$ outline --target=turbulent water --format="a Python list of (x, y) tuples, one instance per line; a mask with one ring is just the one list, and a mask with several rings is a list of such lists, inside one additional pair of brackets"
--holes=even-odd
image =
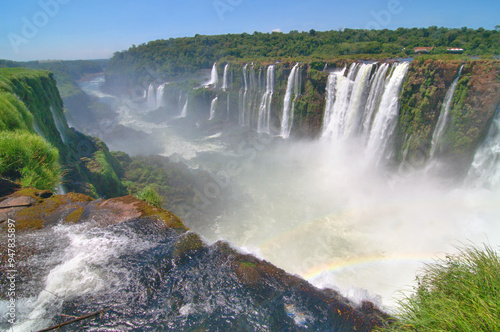
[[(339, 289), (352, 299), (369, 298), (390, 309), (401, 291), (411, 289), (417, 271), (433, 259), (456, 251), (455, 245), (486, 242), (495, 245), (500, 244), (499, 167), (499, 119), (497, 115), (486, 141), (478, 150), (465, 185), (443, 186), (440, 180), (416, 168), (414, 172), (388, 172), (381, 162), (388, 153), (399, 107), (397, 97), (409, 63), (359, 64), (329, 74), (322, 139), (310, 141), (287, 140), (291, 123), (281, 126), (281, 138), (268, 135), (265, 120), (268, 103), (273, 94), (273, 67), (267, 67), (267, 84), (262, 86), (258, 122), (261, 134), (240, 127), (243, 135), (231, 131), (206, 134), (177, 128), (175, 120), (167, 124), (157, 124), (144, 120), (144, 114), (125, 102), (118, 103), (118, 122), (149, 134), (165, 155), (211, 172), (214, 179), (198, 194), (205, 205), (192, 208), (202, 209), (223, 201), (231, 202), (214, 216), (207, 214), (204, 221), (180, 215), (186, 224), (210, 243), (223, 239), (319, 286)], [(256, 308), (250, 303), (227, 301), (232, 295), (224, 293), (233, 287), (223, 267), (200, 265), (199, 271), (211, 271), (216, 275), (196, 284), (181, 286), (187, 272), (174, 269), (163, 279), (161, 258), (171, 247), (171, 235), (167, 234), (138, 239), (132, 225), (121, 225), (110, 235), (107, 230), (85, 230), (85, 226), (59, 226), (51, 230), (61, 239), (60, 256), (40, 257), (48, 262), (45, 269), (46, 279), (38, 281), (48, 292), (21, 300), (24, 323), (17, 330), (37, 327), (28, 319), (40, 319), (60, 311), (61, 303), (52, 295), (70, 297), (79, 292), (91, 298), (98, 292), (112, 299), (119, 290), (126, 289), (131, 299), (125, 297), (122, 301), (142, 305), (147, 302), (149, 310), (132, 322), (123, 321), (123, 329), (132, 328), (142, 320), (148, 326), (161, 315), (159, 308), (175, 306), (162, 327), (175, 326), (188, 327), (202, 315), (210, 316), (214, 324), (224, 325), (224, 315), (230, 312), (250, 312)], [(239, 109), (229, 110), (239, 115), (239, 125), (247, 125), (250, 93), (256, 74), (244, 66)], [(151, 290), (129, 280), (145, 278), (170, 287), (185, 300), (177, 302), (176, 298), (163, 298), (161, 293), (151, 297)], [(195, 294), (188, 290), (201, 286), (222, 289), (219, 297), (194, 300)], [(292, 109), (293, 95), (298, 93), (295, 82), (298, 66), (290, 73), (284, 109)], [(214, 304), (222, 301), (228, 312), (214, 312)], [(89, 253), (80, 249), (83, 244), (87, 248), (102, 248), (101, 254)], [(264, 322), (256, 318), (254, 327)]]

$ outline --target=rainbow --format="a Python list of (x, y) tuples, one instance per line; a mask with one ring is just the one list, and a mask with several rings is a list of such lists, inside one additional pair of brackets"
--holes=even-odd
[(387, 264), (394, 265), (401, 265), (410, 263), (421, 266), (434, 262), (437, 257), (434, 253), (425, 254), (423, 253), (403, 253), (390, 256), (372, 255), (374, 256), (362, 256), (347, 260), (337, 260), (328, 264), (323, 264), (311, 269), (302, 275), (306, 280), (311, 280), (325, 273), (341, 273), (350, 269), (361, 269), (375, 266), (376, 265), (383, 265)]

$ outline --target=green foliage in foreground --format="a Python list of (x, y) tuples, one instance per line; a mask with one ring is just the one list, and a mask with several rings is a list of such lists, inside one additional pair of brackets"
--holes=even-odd
[(61, 179), (61, 170), (58, 162), (59, 158), (59, 152), (41, 137), (35, 134), (25, 131), (0, 131), (0, 175), (21, 181), (23, 187), (34, 187), (38, 189), (54, 189)]
[(469, 247), (461, 250), (458, 255), (450, 256), (426, 266), (423, 275), (417, 278), (418, 284), (415, 293), (400, 302), (399, 323), (392, 327), (391, 331), (500, 331), (500, 255), (491, 248), (486, 245), (484, 249)]
[(153, 206), (160, 208), (162, 207), (162, 199), (155, 187), (154, 185), (149, 185), (143, 189), (135, 195), (135, 197), (143, 201), (144, 201)]
[(2, 91), (0, 91), (0, 131), (7, 130), (11, 131), (20, 129), (23, 130), (32, 131), (33, 127), (33, 116), (26, 107), (23, 102), (17, 99), (14, 94)]

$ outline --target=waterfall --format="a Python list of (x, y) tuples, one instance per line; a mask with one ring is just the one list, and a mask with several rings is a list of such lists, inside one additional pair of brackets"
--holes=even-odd
[(217, 65), (215, 62), (214, 64), (211, 71), (211, 76), (210, 81), (205, 84), (205, 87), (210, 87), (215, 89), (216, 88), (218, 83), (218, 78)]
[(353, 63), (350, 68), (347, 77), (345, 77), (345, 67), (343, 70), (330, 73), (328, 80), (325, 113), (322, 137), (330, 137), (335, 139), (351, 137), (361, 131), (366, 102), (370, 86), (370, 76), (373, 66), (372, 64), (361, 64)]
[(399, 108), (398, 97), (405, 75), (409, 67), (408, 63), (395, 63), (392, 67), (392, 73), (388, 78), (387, 73), (391, 65), (385, 63), (380, 65), (374, 70), (375, 64), (353, 63), (348, 70), (344, 68), (330, 73), (328, 79), (326, 90), (326, 99), (321, 138), (337, 141), (361, 136), (366, 140), (368, 154), (380, 158), (385, 152), (388, 144), (396, 127)]
[(280, 136), (286, 139), (290, 136), (291, 129), (293, 122), (293, 110), (292, 99), (293, 95), (297, 96), (299, 91), (299, 81), (297, 73), (299, 72), (299, 64), (297, 63), (293, 68), (290, 73), (288, 79), (286, 93), (284, 99), (283, 113), (282, 117), (281, 124)]
[(148, 88), (147, 97), (147, 102), (148, 108), (152, 108), (156, 107), (156, 90), (153, 84), (154, 83), (151, 83)]
[(188, 98), (186, 95), (186, 100), (180, 114), (177, 118), (185, 118), (187, 115), (188, 102)]
[(251, 121), (256, 117), (253, 116), (255, 109), (254, 105), (256, 104), (255, 99), (257, 96), (255, 92), (258, 91), (259, 85), (255, 71), (255, 69), (252, 62), (248, 75), (249, 81), (248, 93), (245, 99), (246, 102), (245, 109), (246, 110), (244, 119), (245, 121), (244, 125), (250, 127), (256, 127), (251, 125), (255, 124)]
[(344, 136), (346, 119), (349, 113), (349, 107), (352, 90), (358, 69), (358, 63), (353, 63), (349, 69), (347, 77), (345, 77), (346, 69), (330, 73), (327, 86), (327, 93), (324, 119), (322, 137), (329, 137), (334, 139), (338, 139)]
[(223, 91), (227, 91), (228, 87), (228, 79), (227, 74), (228, 76), (228, 70), (229, 64), (226, 64), (224, 68), (223, 78), (223, 82), (222, 89)]
[(272, 98), (274, 91), (274, 73), (275, 65), (269, 65), (267, 70), (266, 83), (266, 91), (263, 96), (261, 102), (258, 115), (258, 125), (257, 129), (258, 133), (265, 133), (270, 134), (270, 115)]
[(156, 107), (159, 108), (163, 106), (164, 106), (163, 97), (164, 99), (164, 94), (165, 86), (169, 83), (164, 83), (160, 85), (159, 85), (157, 89), (156, 96)]
[(459, 70), (458, 75), (452, 83), (445, 96), (437, 123), (436, 127), (433, 134), (432, 139), (430, 155), (430, 159), (434, 158), (441, 137), (448, 120), (449, 114), (451, 107), (454, 93), (459, 79), (461, 75), (463, 68), (463, 64)]
[(46, 138), (38, 125), (35, 119), (33, 122), (33, 127), (35, 131), (37, 134), (45, 139), (46, 139)]
[(385, 63), (379, 66), (376, 71), (373, 79), (372, 79), (370, 91), (366, 104), (364, 113), (363, 128), (363, 132), (366, 137), (371, 129), (373, 119), (375, 114), (378, 109), (385, 85), (386, 81), (387, 72), (389, 68), (389, 64)]
[(498, 188), (500, 185), (500, 105), (497, 110), (492, 124), (485, 140), (476, 152), (465, 183), (479, 187)]
[(248, 64), (245, 64), (242, 69), (243, 73), (244, 91), (242, 95), (240, 92), (240, 108), (239, 125), (243, 126), (245, 125), (246, 107), (246, 100), (248, 89), (248, 81), (247, 70)]
[(381, 98), (380, 105), (378, 110), (374, 117), (372, 127), (370, 131), (367, 146), (367, 153), (376, 164), (385, 156), (387, 149), (397, 125), (399, 110), (399, 104), (398, 99), (402, 84), (409, 67), (409, 63), (404, 62), (402, 63), (395, 63), (390, 77), (384, 88), (384, 92)]
[(210, 112), (209, 120), (212, 120), (214, 118), (215, 114), (216, 107), (218, 99), (218, 96), (216, 96), (212, 101), (211, 103)]
[(52, 114), (54, 123), (58, 132), (60, 135), (61, 139), (65, 145), (67, 144), (66, 129), (61, 121), (57, 115), (55, 111), (53, 106), (50, 106), (50, 110)]

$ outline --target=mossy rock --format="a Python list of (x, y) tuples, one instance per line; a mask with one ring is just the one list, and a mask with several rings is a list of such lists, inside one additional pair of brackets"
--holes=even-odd
[[(18, 230), (39, 229), (44, 227), (47, 223), (52, 224), (57, 222), (68, 209), (75, 208), (75, 203), (77, 208), (90, 202), (93, 199), (83, 194), (72, 193), (65, 195), (54, 195), (50, 192), (33, 189), (30, 188), (21, 190), (12, 195), (12, 197), (20, 197), (24, 196), (33, 198), (37, 200), (38, 204), (25, 208), (18, 212), (13, 219), (17, 222), (16, 229)], [(76, 215), (72, 215), (74, 222), (79, 221), (80, 216), (76, 219)], [(48, 197), (44, 198), (47, 194), (52, 194)]]
[(257, 268), (257, 265), (254, 263), (246, 261), (237, 261), (236, 264), (235, 271), (238, 278), (243, 284), (248, 285), (253, 285), (258, 284), (262, 277)]
[(77, 207), (74, 211), (69, 214), (68, 215), (65, 219), (65, 222), (70, 223), (77, 223), (81, 218), (84, 212), (84, 208), (82, 207)]
[(182, 235), (181, 235), (178, 241), (174, 246), (174, 249), (172, 255), (175, 261), (179, 262), (187, 259), (201, 250), (206, 247), (206, 246), (201, 239), (196, 233), (188, 232)]

